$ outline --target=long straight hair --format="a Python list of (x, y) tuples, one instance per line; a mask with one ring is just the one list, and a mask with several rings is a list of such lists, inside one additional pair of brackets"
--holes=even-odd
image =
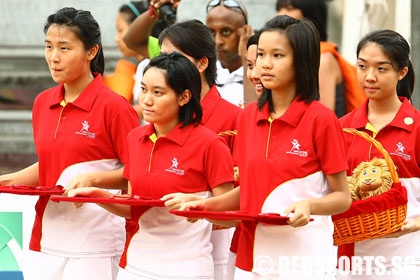
[[(298, 20), (292, 17), (285, 15), (280, 16), (276, 16), (267, 22), (259, 32), (259, 37), (263, 33), (269, 31), (277, 31), (287, 37), (293, 50), (293, 64), (296, 74), (296, 90), (295, 97), (308, 103), (314, 100), (319, 100), (320, 96), (319, 91), (319, 83), (320, 47), (320, 40), (318, 31), (312, 22), (306, 19)], [(267, 101), (271, 112), (274, 112), (271, 93), (271, 89), (265, 89), (258, 100), (258, 106), (260, 111)]]

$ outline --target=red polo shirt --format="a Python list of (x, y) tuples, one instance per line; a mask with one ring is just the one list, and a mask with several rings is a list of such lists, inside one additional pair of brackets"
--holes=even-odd
[[(105, 160), (124, 161), (127, 133), (139, 125), (138, 117), (131, 105), (121, 96), (113, 92), (103, 84), (102, 75), (97, 75), (93, 81), (86, 87), (75, 101), (68, 103), (64, 106), (60, 105), (63, 100), (64, 88), (63, 84), (46, 90), (38, 95), (34, 102), (33, 111), (33, 122), (34, 140), (39, 163), (39, 184), (43, 186), (54, 186), (64, 170), (68, 169), (77, 164)], [(41, 250), (41, 238), (48, 232), (48, 236), (64, 238), (67, 242), (47, 245), (64, 254), (68, 249), (74, 257), (80, 252), (99, 253), (106, 250), (106, 244), (102, 243), (102, 248), (98, 248), (96, 242), (88, 242), (83, 245), (82, 238), (74, 234), (74, 240), (67, 239), (65, 235), (71, 231), (67, 227), (71, 223), (63, 223), (63, 226), (56, 228), (49, 227), (43, 228), (44, 218), (50, 219), (51, 214), (45, 218), (44, 212), (47, 206), (49, 197), (41, 196), (36, 205), (36, 217), (31, 239), (30, 248), (34, 250)], [(47, 238), (42, 241), (51, 243), (52, 238)], [(108, 233), (102, 231), (102, 235), (105, 239)], [(89, 230), (86, 229), (85, 233), (88, 240)], [(78, 242), (78, 246), (73, 245), (72, 241)], [(64, 216), (68, 218), (70, 213), (66, 212)], [(96, 239), (95, 235), (91, 235), (92, 240)], [(103, 238), (98, 235), (98, 242)], [(84, 224), (82, 219), (79, 224)], [(64, 250), (61, 245), (66, 246)]]
[[(201, 101), (201, 105), (203, 110), (202, 124), (209, 129), (217, 133), (224, 132), (230, 130), (236, 130), (237, 119), (242, 110), (239, 106), (234, 105), (221, 97), (218, 91), (216, 86), (212, 86), (210, 90)], [(232, 152), (234, 146), (235, 136), (225, 135), (227, 136), (223, 136)]]
[[(292, 202), (311, 197), (322, 197), (330, 191), (323, 174), (333, 174), (347, 169), (343, 133), (340, 125), (333, 111), (315, 101), (308, 104), (295, 99), (287, 110), (281, 117), (270, 122), (270, 115), (267, 103), (260, 112), (255, 102), (248, 105), (241, 116), (238, 125), (237, 145), (239, 158), (239, 166), (241, 181), (240, 206), (242, 211), (253, 213), (268, 212), (282, 213)], [(324, 252), (332, 252), (333, 248), (332, 237), (332, 223), (328, 216), (321, 216), (309, 225), (290, 233), (289, 227), (281, 226), (266, 226), (243, 221), (239, 240), (237, 266), (246, 271), (252, 271), (254, 264), (254, 258), (258, 258), (258, 252), (275, 256), (288, 256), (288, 254), (305, 255), (311, 255), (314, 247), (325, 246)], [(289, 246), (295, 246), (292, 250)]]

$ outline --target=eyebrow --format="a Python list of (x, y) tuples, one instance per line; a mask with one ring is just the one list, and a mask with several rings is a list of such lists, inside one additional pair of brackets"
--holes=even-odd
[[(60, 40), (59, 42), (58, 40), (58, 43), (63, 44), (71, 44), (71, 42), (69, 41), (64, 40)], [(50, 40), (46, 39), (43, 41), (46, 43), (52, 43)]]
[[(378, 61), (380, 62), (375, 62), (375, 64), (382, 64), (380, 65), (384, 64), (387, 64), (392, 66), (392, 64), (388, 61)], [(363, 62), (367, 62), (368, 61), (360, 57), (357, 59), (360, 60)]]

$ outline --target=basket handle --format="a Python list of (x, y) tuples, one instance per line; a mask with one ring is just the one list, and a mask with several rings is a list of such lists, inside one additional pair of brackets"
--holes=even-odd
[(397, 174), (395, 165), (389, 154), (384, 148), (381, 143), (369, 135), (365, 132), (357, 130), (353, 128), (343, 128), (344, 131), (351, 134), (359, 136), (363, 138), (375, 146), (378, 151), (383, 155), (386, 161), (390, 171), (390, 173), (394, 183), (399, 183), (399, 179)]
[(237, 131), (235, 130), (226, 130), (228, 131), (219, 132), (218, 135), (221, 136), (235, 136), (237, 135)]

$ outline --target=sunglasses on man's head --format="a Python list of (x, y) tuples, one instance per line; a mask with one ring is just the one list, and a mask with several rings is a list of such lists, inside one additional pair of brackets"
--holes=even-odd
[(247, 24), (247, 17), (245, 12), (241, 6), (237, 1), (233, 0), (213, 0), (207, 3), (206, 10), (208, 14), (209, 10), (220, 5), (222, 5), (228, 8), (235, 8), (239, 9), (242, 14), (243, 15), (245, 20), (245, 24)]

